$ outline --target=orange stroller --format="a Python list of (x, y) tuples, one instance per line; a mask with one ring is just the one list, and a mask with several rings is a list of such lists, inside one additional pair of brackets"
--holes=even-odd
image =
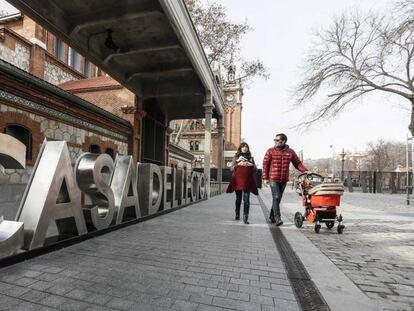
[(297, 212), (294, 217), (294, 222), (297, 228), (301, 228), (305, 220), (311, 223), (315, 223), (314, 230), (318, 234), (321, 227), (321, 223), (325, 223), (326, 227), (331, 230), (334, 226), (336, 220), (338, 223), (337, 230), (338, 234), (342, 234), (345, 227), (342, 223), (343, 219), (341, 214), (337, 215), (337, 207), (340, 206), (340, 198), (344, 191), (344, 188), (342, 184), (324, 182), (324, 177), (318, 174), (312, 173), (304, 173), (297, 176), (296, 187), (296, 191), (302, 198), (302, 204), (305, 208), (304, 214)]

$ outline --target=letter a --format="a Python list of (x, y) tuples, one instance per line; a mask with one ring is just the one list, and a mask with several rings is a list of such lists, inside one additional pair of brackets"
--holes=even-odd
[(50, 221), (55, 220), (59, 234), (80, 235), (87, 233), (85, 221), (83, 217), (80, 202), (80, 192), (76, 187), (68, 149), (65, 141), (54, 141), (52, 142), (44, 142), (34, 168), (30, 179), (22, 199), (19, 211), (16, 217), (17, 220), (24, 223), (25, 241), (25, 248), (29, 250), (43, 246), (45, 241), (47, 231)]
[(116, 159), (115, 167), (111, 182), (111, 187), (114, 193), (115, 205), (115, 224), (120, 224), (126, 218), (140, 218), (141, 216), (138, 198), (137, 183), (136, 172), (133, 161), (132, 156), (118, 156)]

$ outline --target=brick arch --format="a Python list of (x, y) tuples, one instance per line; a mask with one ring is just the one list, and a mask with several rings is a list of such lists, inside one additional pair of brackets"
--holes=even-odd
[(26, 160), (26, 165), (34, 165), (35, 161), (38, 156), (41, 144), (44, 138), (44, 136), (40, 129), (40, 123), (35, 121), (31, 119), (27, 116), (19, 112), (6, 111), (8, 112), (2, 112), (0, 120), (0, 129), (3, 133), (5, 128), (8, 124), (15, 124), (23, 126), (31, 131), (32, 139), (32, 160)]
[(89, 136), (85, 137), (85, 141), (82, 145), (82, 150), (85, 152), (89, 151), (89, 147), (94, 144), (100, 146), (102, 154), (103, 153), (104, 153), (106, 149), (110, 148), (113, 149), (115, 156), (118, 152), (118, 146), (114, 143), (111, 141), (104, 141), (100, 138), (99, 137), (94, 135), (95, 136)]

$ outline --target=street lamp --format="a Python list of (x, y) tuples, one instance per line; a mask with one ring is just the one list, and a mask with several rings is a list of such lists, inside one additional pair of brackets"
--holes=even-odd
[(331, 147), (333, 151), (332, 156), (332, 182), (334, 182), (335, 174), (335, 147), (334, 145), (330, 145), (330, 149)]
[(344, 165), (346, 153), (345, 154), (344, 149), (342, 149), (342, 153), (338, 155), (342, 156), (341, 157), (341, 181), (344, 182)]

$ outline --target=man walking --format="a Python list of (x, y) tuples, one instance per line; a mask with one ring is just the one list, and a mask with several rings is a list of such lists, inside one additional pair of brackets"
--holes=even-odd
[(270, 180), (270, 186), (272, 194), (272, 208), (269, 219), (278, 226), (282, 225), (284, 223), (281, 219), (280, 204), (286, 184), (289, 178), (289, 166), (291, 162), (296, 169), (302, 172), (309, 171), (302, 163), (293, 149), (292, 149), (286, 144), (287, 140), (287, 136), (282, 133), (276, 135), (274, 140), (275, 142), (275, 146), (267, 150), (263, 162), (263, 181), (264, 185), (268, 185)]

